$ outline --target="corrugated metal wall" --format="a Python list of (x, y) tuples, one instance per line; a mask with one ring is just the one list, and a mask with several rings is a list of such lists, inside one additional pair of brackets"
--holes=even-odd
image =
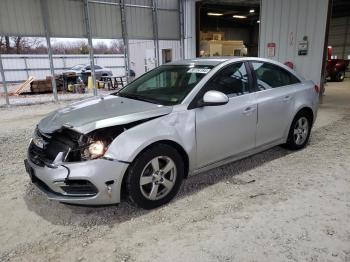
[[(171, 11), (159, 10), (158, 13), (158, 30), (159, 38), (164, 40), (169, 39), (180, 39), (180, 30), (179, 23), (180, 25), (179, 17), (179, 13), (177, 12)], [(160, 26), (163, 25), (165, 24), (168, 26)]]
[(152, 15), (152, 11), (153, 10), (144, 8), (136, 7), (126, 7), (127, 29), (129, 38), (132, 39), (153, 39), (153, 32)]
[(40, 6), (40, 0), (32, 0), (28, 1), (18, 0), (0, 0), (0, 35), (13, 35), (13, 31), (20, 35), (37, 36), (44, 36), (45, 33), (42, 21), (41, 11)]
[(91, 18), (91, 26), (92, 36), (96, 38), (108, 38), (112, 36), (114, 38), (122, 38), (122, 29), (120, 21), (121, 21), (120, 10), (119, 6), (108, 5), (104, 5), (95, 3), (89, 3), (89, 7)]
[(335, 18), (331, 20), (329, 31), (329, 38), (328, 45), (332, 46), (333, 48), (333, 56), (337, 56), (337, 58), (344, 59), (350, 59), (350, 16), (347, 17)]
[[(26, 80), (29, 76), (33, 76), (37, 79), (44, 79), (50, 75), (50, 69), (48, 55), (2, 55), (4, 69), (7, 82), (20, 82)], [(103, 66), (111, 69), (114, 75), (118, 75), (125, 76), (124, 55), (95, 55), (95, 64)], [(85, 64), (89, 63), (89, 55), (54, 55), (53, 58), (56, 75), (57, 74), (78, 64)], [(0, 83), (2, 80), (0, 74)]]
[[(48, 19), (50, 34), (56, 37), (82, 37), (86, 36), (84, 19), (83, 2), (75, 0), (46, 0), (48, 8)], [(19, 25), (25, 22), (20, 19), (17, 22)], [(24, 0), (29, 2), (33, 0), (31, 0)]]
[[(260, 37), (259, 50), (259, 56), (264, 57), (268, 57), (267, 43), (276, 43), (275, 56), (270, 58), (282, 62), (291, 61), (295, 66), (295, 70), (306, 78), (310, 79), (319, 84), (321, 79), (321, 72), (324, 48), (325, 35), (328, 6), (328, 0), (262, 0), (261, 11)], [(298, 48), (299, 42), (302, 41), (304, 36), (308, 37), (309, 50), (307, 56), (298, 56)]]
[[(41, 14), (40, 0), (0, 0), (0, 35), (4, 35), (41, 36), (45, 36), (43, 22), (43, 18)], [(81, 38), (86, 37), (83, 0), (46, 0), (48, 8), (48, 20), (51, 37), (74, 37)], [(93, 38), (122, 38), (120, 12), (120, 6), (116, 5), (108, 5), (104, 3), (113, 3), (118, 4), (119, 0), (100, 0), (101, 3), (89, 2), (89, 8)], [(126, 0), (126, 14), (128, 35), (130, 39), (154, 39), (152, 19), (152, 0)], [(158, 9), (158, 23), (159, 39), (170, 40), (180, 40), (179, 4), (178, 0), (156, 0)]]

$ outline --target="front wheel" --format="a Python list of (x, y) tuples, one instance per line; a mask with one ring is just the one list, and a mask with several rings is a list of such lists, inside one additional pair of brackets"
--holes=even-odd
[(155, 208), (170, 202), (177, 193), (181, 185), (184, 175), (184, 164), (182, 159), (177, 150), (165, 144), (158, 144), (142, 152), (131, 165), (127, 174), (126, 187), (128, 197), (131, 203), (142, 208), (147, 209)]
[(286, 147), (293, 150), (297, 150), (301, 149), (305, 147), (309, 140), (312, 125), (311, 120), (311, 118), (308, 113), (301, 111), (295, 117), (290, 128), (290, 129), (286, 145)]
[(345, 77), (345, 71), (340, 71), (339, 73), (338, 71), (335, 77), (335, 81), (340, 82), (344, 81)]

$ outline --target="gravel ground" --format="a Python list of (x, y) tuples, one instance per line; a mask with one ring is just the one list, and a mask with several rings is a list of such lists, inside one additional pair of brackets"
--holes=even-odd
[(138, 210), (124, 203), (117, 206), (94, 208), (71, 206), (50, 201), (30, 183), (23, 166), (27, 144), (35, 124), (48, 112), (66, 103), (18, 107), (0, 110), (0, 146), (0, 189), (2, 193), (0, 197), (0, 261), (280, 261), (350, 261), (350, 102), (350, 86), (348, 81), (340, 85), (330, 84), (308, 147), (301, 151), (293, 152), (277, 147), (240, 161), (189, 178), (184, 184), (178, 197), (168, 205), (151, 211)]

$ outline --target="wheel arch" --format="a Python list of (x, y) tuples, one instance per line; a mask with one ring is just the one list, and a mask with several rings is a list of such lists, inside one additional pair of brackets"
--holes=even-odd
[(315, 117), (313, 109), (310, 106), (304, 105), (302, 106), (301, 106), (296, 110), (294, 111), (296, 112), (291, 118), (288, 126), (287, 126), (284, 135), (285, 133), (285, 139), (289, 138), (288, 137), (289, 132), (293, 122), (296, 116), (301, 112), (305, 112), (310, 116), (312, 125), (313, 125), (313, 120), (314, 122)]
[(126, 181), (129, 169), (131, 165), (131, 163), (135, 161), (139, 155), (140, 155), (145, 151), (159, 144), (164, 144), (170, 146), (175, 149), (183, 160), (185, 168), (184, 176), (185, 180), (188, 176), (189, 172), (189, 158), (188, 154), (182, 146), (178, 143), (172, 140), (164, 139), (163, 140), (159, 140), (148, 145), (143, 148), (134, 158), (127, 169), (124, 175), (123, 174), (121, 189), (121, 196), (125, 196), (126, 190)]
[(294, 119), (299, 113), (304, 112), (309, 115), (311, 119), (311, 122), (313, 125), (314, 121), (314, 117), (315, 119), (314, 113), (311, 107), (307, 106), (304, 106), (300, 108), (294, 116), (293, 119), (294, 121)]

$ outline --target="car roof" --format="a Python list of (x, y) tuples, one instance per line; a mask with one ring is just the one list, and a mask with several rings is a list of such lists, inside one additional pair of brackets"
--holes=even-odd
[(179, 60), (165, 64), (166, 65), (191, 65), (198, 66), (196, 65), (203, 66), (212, 66), (214, 67), (222, 63), (226, 62), (253, 61), (257, 61), (271, 63), (283, 68), (298, 77), (301, 81), (305, 79), (296, 72), (296, 71), (281, 63), (277, 61), (270, 59), (266, 58), (254, 57), (236, 57), (230, 56), (232, 57), (205, 57), (189, 59)]
[(254, 57), (236, 57), (230, 56), (232, 57), (213, 57), (197, 58), (189, 59), (179, 60), (172, 62), (166, 64), (169, 65), (188, 65), (192, 64), (197, 65), (201, 65), (216, 66), (224, 62), (229, 61), (233, 62), (238, 61), (258, 61), (267, 62), (279, 65), (281, 65), (282, 64), (274, 60), (264, 58)]
[(215, 66), (224, 62), (230, 59), (231, 58), (217, 57), (215, 58), (197, 58), (189, 59), (179, 60), (172, 62), (166, 64), (169, 65), (190, 65), (190, 64), (206, 66)]

